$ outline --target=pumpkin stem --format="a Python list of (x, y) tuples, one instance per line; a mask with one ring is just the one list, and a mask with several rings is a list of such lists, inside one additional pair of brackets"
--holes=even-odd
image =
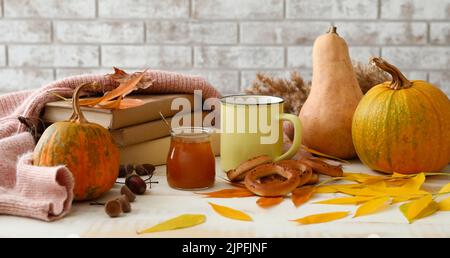
[(371, 64), (375, 65), (392, 76), (392, 81), (390, 85), (390, 88), (395, 90), (404, 89), (408, 88), (412, 86), (412, 83), (402, 74), (398, 68), (384, 60), (384, 59), (377, 57), (372, 57), (370, 61)]
[(335, 26), (330, 26), (330, 27), (327, 33), (332, 34), (337, 34), (337, 27)]
[(82, 90), (87, 87), (91, 87), (96, 85), (96, 82), (92, 82), (88, 83), (85, 83), (78, 86), (75, 90), (73, 94), (72, 103), (73, 112), (71, 118), (70, 116), (70, 121), (73, 122), (82, 123), (86, 123), (88, 122), (81, 111), (79, 103), (79, 98)]

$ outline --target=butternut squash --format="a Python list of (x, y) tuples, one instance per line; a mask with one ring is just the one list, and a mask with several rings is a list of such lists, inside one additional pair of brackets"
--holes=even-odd
[(336, 27), (331, 27), (328, 33), (320, 36), (316, 39), (313, 49), (313, 74), (311, 90), (310, 94), (303, 106), (299, 116), (303, 125), (303, 144), (309, 147), (329, 155), (345, 159), (355, 158), (356, 154), (352, 140), (352, 118), (357, 106), (363, 95), (358, 83), (351, 61), (347, 44), (336, 32)]

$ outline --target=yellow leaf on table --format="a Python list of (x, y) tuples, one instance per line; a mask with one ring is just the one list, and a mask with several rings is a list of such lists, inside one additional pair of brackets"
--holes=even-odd
[(310, 187), (306, 187), (295, 189), (292, 193), (291, 197), (292, 201), (296, 207), (298, 207), (303, 204), (310, 200), (313, 195), (315, 191), (315, 187), (314, 187), (308, 186)]
[(380, 196), (387, 195), (382, 192), (373, 190), (367, 187), (365, 188), (351, 188), (347, 189), (343, 188), (337, 189), (342, 193), (347, 194), (355, 196)]
[(314, 192), (317, 193), (338, 193), (339, 191), (335, 188), (331, 186), (323, 185), (325, 186), (322, 186), (316, 187)]
[(429, 206), (429, 204), (433, 201), (431, 193), (421, 198), (411, 202), (410, 203), (408, 210), (406, 214), (408, 219), (413, 219), (417, 217), (425, 208)]
[(209, 202), (209, 203), (212, 207), (214, 211), (223, 216), (232, 219), (237, 220), (248, 221), (252, 221), (252, 218), (244, 212), (234, 209), (224, 206), (219, 205)]
[(385, 195), (393, 197), (404, 197), (411, 196), (424, 195), (428, 194), (428, 192), (421, 190), (403, 186), (401, 187), (389, 187), (377, 185), (370, 185), (367, 187), (373, 191), (380, 193), (378, 194), (381, 195)]
[(271, 207), (277, 205), (283, 201), (284, 199), (284, 197), (260, 197), (256, 202), (260, 207), (265, 208)]
[(399, 203), (411, 200), (421, 198), (419, 197), (423, 197), (423, 195), (410, 195), (408, 196), (403, 196), (393, 197), (391, 202), (392, 204)]
[(439, 193), (441, 194), (446, 193), (450, 193), (450, 183), (449, 183), (445, 185), (440, 189)]
[(142, 230), (137, 232), (137, 234), (142, 234), (166, 231), (191, 227), (204, 223), (206, 221), (206, 217), (205, 215), (197, 214), (186, 214), (170, 219), (147, 229)]
[(409, 223), (413, 223), (414, 221), (431, 215), (438, 211), (440, 207), (439, 206), (435, 201), (431, 201), (428, 205), (428, 206), (423, 209), (416, 217), (412, 218), (408, 217), (408, 213), (412, 202), (406, 203), (400, 206), (400, 210)]
[(390, 197), (386, 196), (386, 197), (377, 198), (367, 202), (361, 205), (357, 210), (354, 216), (355, 217), (357, 217), (372, 214), (386, 207), (387, 202), (389, 201)]
[(343, 190), (350, 189), (361, 189), (367, 187), (361, 184), (334, 184), (332, 185), (324, 185), (318, 186), (316, 187), (314, 192), (317, 193), (337, 193), (341, 191), (339, 190), (345, 189)]
[(255, 196), (255, 194), (254, 194), (247, 189), (245, 188), (234, 188), (232, 189), (225, 189), (213, 192), (201, 193), (197, 193), (199, 194), (207, 196), (205, 197), (214, 198), (227, 198), (244, 197), (248, 197)]
[(442, 211), (450, 211), (450, 197), (447, 198), (443, 200), (438, 203), (439, 205), (439, 210)]
[(319, 156), (332, 159), (340, 161), (344, 163), (349, 163), (349, 161), (344, 160), (334, 156), (325, 154), (315, 150), (307, 147), (303, 145), (304, 149), (311, 153), (316, 155)]
[(301, 218), (293, 220), (291, 220), (302, 224), (313, 224), (329, 222), (347, 217), (349, 214), (349, 212), (332, 212), (328, 213), (323, 213), (319, 214), (311, 215)]
[(324, 204), (341, 205), (358, 204), (372, 200), (375, 197), (367, 196), (357, 196), (355, 197), (347, 197), (330, 199), (322, 201), (316, 202), (314, 203), (319, 204)]
[(343, 175), (345, 180), (354, 181), (362, 183), (368, 182), (366, 181), (370, 180), (383, 180), (387, 177), (383, 176), (375, 176), (362, 173), (344, 173)]
[(406, 180), (408, 181), (401, 187), (413, 189), (415, 190), (419, 190), (423, 184), (425, 182), (426, 178), (424, 173), (420, 173), (415, 176)]
[(409, 178), (414, 176), (414, 174), (402, 174), (397, 172), (393, 172), (391, 175), (391, 178)]

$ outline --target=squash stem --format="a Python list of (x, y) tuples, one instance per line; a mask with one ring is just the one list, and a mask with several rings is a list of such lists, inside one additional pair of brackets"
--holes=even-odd
[(337, 27), (335, 26), (330, 26), (329, 30), (328, 31), (329, 34), (337, 34)]
[(402, 74), (398, 68), (379, 57), (372, 57), (370, 61), (371, 64), (375, 65), (392, 76), (392, 81), (390, 85), (390, 88), (395, 90), (404, 89), (408, 88), (412, 86), (412, 83)]
[(78, 86), (77, 87), (74, 92), (73, 95), (72, 101), (73, 113), (70, 120), (71, 122), (86, 123), (88, 122), (81, 111), (79, 103), (79, 98), (82, 90), (87, 87), (90, 86), (92, 86), (93, 83), (85, 83)]

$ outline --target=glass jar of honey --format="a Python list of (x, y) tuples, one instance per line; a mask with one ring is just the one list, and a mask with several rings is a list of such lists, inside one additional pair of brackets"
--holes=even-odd
[(181, 127), (172, 130), (171, 144), (167, 159), (167, 177), (168, 183), (172, 188), (184, 190), (195, 190), (208, 188), (214, 186), (215, 176), (215, 157), (211, 145), (211, 137), (212, 129), (197, 127)]

